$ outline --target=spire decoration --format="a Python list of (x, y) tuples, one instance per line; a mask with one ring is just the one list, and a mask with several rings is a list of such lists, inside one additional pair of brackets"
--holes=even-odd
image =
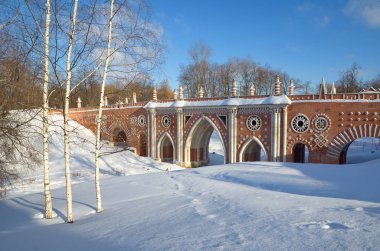
[(182, 100), (183, 98), (183, 88), (181, 83), (180, 82), (179, 91), (179, 99)]
[(108, 98), (105, 94), (104, 99), (104, 106), (108, 106)]
[(204, 93), (203, 88), (201, 85), (199, 92), (199, 98), (203, 98), (204, 97)]
[(157, 92), (156, 87), (154, 87), (153, 92), (153, 101), (157, 101)]
[(78, 97), (77, 102), (77, 108), (81, 108), (82, 106), (82, 102), (80, 97)]
[(250, 96), (254, 96), (255, 94), (255, 87), (253, 83), (250, 88)]
[(294, 95), (295, 86), (294, 85), (294, 81), (292, 80), (290, 80), (289, 93), (289, 95)]
[(280, 95), (281, 91), (281, 87), (280, 76), (278, 75), (276, 75), (275, 90), (275, 95)]
[(236, 97), (237, 95), (237, 87), (236, 80), (233, 80), (232, 89), (232, 97)]
[(137, 103), (137, 99), (136, 92), (133, 92), (132, 102), (133, 104)]

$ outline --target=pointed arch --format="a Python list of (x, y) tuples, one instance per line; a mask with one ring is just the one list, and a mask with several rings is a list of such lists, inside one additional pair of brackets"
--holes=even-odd
[(121, 137), (125, 138), (125, 142), (128, 146), (129, 145), (128, 138), (128, 129), (125, 123), (124, 123), (120, 121), (116, 121), (110, 125), (108, 129), (108, 133), (109, 139), (108, 137), (109, 143), (109, 145), (112, 146), (114, 145), (115, 141), (119, 135), (120, 132), (123, 132), (120, 134), (125, 134)]
[(267, 151), (265, 147), (262, 143), (257, 137), (253, 136), (251, 138), (247, 139), (245, 143), (243, 144), (239, 153), (238, 157), (239, 162), (243, 162), (244, 158), (244, 154), (247, 149), (251, 144), (251, 143), (255, 143), (263, 150), (265, 155), (266, 161), (269, 161), (269, 156)]
[(138, 139), (139, 137), (138, 148), (138, 155), (141, 156), (145, 156), (146, 158), (147, 154), (147, 137), (145, 133), (140, 133)]
[[(185, 167), (200, 166), (206, 164), (207, 159), (205, 155), (208, 157), (208, 147), (211, 135), (214, 130), (217, 132), (221, 140), (224, 152), (224, 163), (227, 163), (227, 158), (226, 147), (221, 134), (218, 128), (212, 120), (206, 116), (202, 115), (194, 124), (190, 130), (187, 137), (185, 142), (184, 157)], [(194, 134), (197, 135), (196, 139), (193, 138)]]
[(165, 162), (165, 157), (167, 156), (164, 156), (165, 149), (164, 149), (165, 147), (164, 142), (165, 144), (165, 140), (167, 140), (171, 143), (172, 149), (172, 162), (175, 163), (176, 149), (174, 142), (170, 134), (166, 132), (164, 132), (160, 137), (157, 144), (157, 157), (160, 161), (164, 160)]

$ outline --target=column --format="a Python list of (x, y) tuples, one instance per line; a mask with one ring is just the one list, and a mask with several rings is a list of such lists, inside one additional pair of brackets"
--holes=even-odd
[(228, 148), (229, 158), (229, 163), (236, 163), (236, 131), (237, 125), (236, 127), (237, 117), (236, 119), (237, 112), (237, 108), (235, 107), (231, 107), (230, 109), (229, 107), (228, 126), (228, 142), (229, 150)]
[(287, 141), (287, 107), (283, 107), (282, 110), (282, 119), (283, 123), (282, 134), (283, 145), (282, 154), (282, 161), (285, 162), (286, 162), (286, 158), (287, 152), (286, 153)]
[(281, 153), (281, 113), (280, 115), (281, 108), (274, 108), (272, 114), (272, 146), (271, 151), (272, 157), (272, 161), (276, 162), (280, 161)]
[(279, 118), (278, 108), (273, 108), (271, 115), (271, 126), (272, 130), (271, 137), (272, 135), (271, 142), (271, 161), (276, 162), (278, 161), (279, 153), (279, 130), (280, 132), (279, 127), (280, 125), (279, 120), (280, 116)]
[(150, 142), (149, 141), (150, 148), (149, 146), (150, 152), (150, 157), (155, 158), (157, 158), (156, 153), (157, 153), (156, 148), (156, 113), (155, 109), (154, 109), (149, 110), (149, 111), (150, 131), (149, 136)]
[(176, 164), (182, 166), (184, 160), (183, 159), (183, 110), (179, 108), (180, 109), (176, 109), (176, 115), (177, 119), (176, 121), (177, 125), (176, 138), (176, 150), (177, 158), (176, 156), (177, 161)]

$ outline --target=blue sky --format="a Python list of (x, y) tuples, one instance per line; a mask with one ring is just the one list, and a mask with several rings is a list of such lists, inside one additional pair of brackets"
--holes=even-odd
[(189, 63), (188, 49), (197, 42), (204, 41), (212, 50), (211, 62), (222, 63), (233, 57), (249, 58), (262, 65), (268, 64), (274, 69), (283, 71), (304, 81), (311, 81), (315, 84), (320, 82), (323, 76), (329, 82), (337, 80), (342, 72), (356, 62), (361, 66), (360, 77), (364, 80), (373, 78), (380, 73), (380, 0), (343, 0), (299, 1), (293, 0), (285, 1), (265, 0), (259, 1), (246, 0), (151, 0), (154, 21), (162, 26), (165, 41), (167, 48), (166, 61), (161, 70), (154, 78), (157, 82), (167, 78), (174, 89), (178, 86), (179, 65)]

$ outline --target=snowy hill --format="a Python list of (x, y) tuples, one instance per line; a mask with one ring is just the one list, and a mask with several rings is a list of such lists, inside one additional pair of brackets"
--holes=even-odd
[[(106, 143), (102, 148), (103, 155), (100, 160), (101, 172), (103, 176), (119, 176), (159, 172), (165, 170), (176, 170), (181, 169), (178, 166), (166, 163), (162, 163), (155, 161), (150, 158), (141, 158), (128, 151), (120, 151), (114, 148), (108, 148)], [(95, 135), (92, 132), (74, 121), (69, 121), (70, 129), (70, 145), (71, 159), (70, 161), (73, 183), (93, 180), (94, 166)], [(63, 148), (63, 117), (60, 115), (52, 115), (49, 119), (51, 124), (49, 131), (49, 159), (50, 165), (51, 185), (53, 189), (61, 187), (65, 185), (65, 174)], [(15, 185), (8, 195), (9, 196), (17, 195), (21, 193), (39, 192), (43, 192), (43, 173), (42, 166), (33, 170), (22, 170), (22, 174), (23, 180)], [(36, 147), (42, 153), (42, 135), (33, 135)], [(34, 130), (38, 130), (42, 127), (41, 118), (32, 121)]]
[[(126, 152), (103, 156), (103, 172), (101, 187), (105, 211), (99, 214), (94, 213), (95, 198), (92, 171), (91, 142), (82, 143), (73, 149), (73, 172), (80, 172), (73, 187), (74, 224), (65, 224), (65, 190), (62, 186), (63, 178), (60, 174), (63, 167), (60, 137), (52, 138), (55, 145), (52, 151), (52, 171), (56, 187), (53, 191), (53, 206), (56, 217), (49, 221), (43, 219), (43, 203), (42, 184), (39, 192), (35, 192), (39, 176), (30, 184), (24, 184), (23, 189), (29, 194), (22, 194), (20, 189), (16, 189), (8, 199), (0, 200), (1, 223), (0, 228), (1, 250), (377, 250), (380, 246), (380, 159), (360, 164), (340, 165), (327, 165), (261, 162), (214, 166), (168, 172), (160, 170), (171, 169), (172, 165), (158, 163), (148, 158), (140, 158)], [(81, 136), (91, 140), (91, 133), (82, 128)], [(138, 173), (145, 175), (128, 175)], [(79, 127), (72, 122), (73, 127)]]

